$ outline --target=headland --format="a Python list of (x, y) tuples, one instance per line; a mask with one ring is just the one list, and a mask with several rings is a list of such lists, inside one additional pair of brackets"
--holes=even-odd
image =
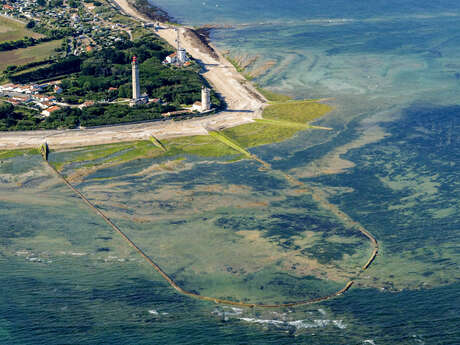
[[(260, 119), (264, 108), (267, 104), (266, 98), (229, 63), (216, 48), (204, 40), (191, 28), (180, 26), (175, 27), (169, 24), (160, 22), (156, 31), (159, 36), (174, 47), (178, 31), (183, 46), (186, 50), (202, 67), (202, 76), (208, 81), (215, 91), (226, 103), (226, 109), (214, 115), (193, 119), (178, 121), (168, 120), (164, 121), (89, 128), (57, 130), (47, 130), (3, 132), (0, 138), (0, 149), (14, 149), (35, 148), (46, 142), (52, 147), (77, 147), (148, 139), (149, 137), (154, 136), (160, 139), (197, 135), (207, 135), (209, 130), (219, 130), (253, 122), (256, 119)], [(137, 10), (127, 0), (116, 0), (115, 2), (123, 13), (142, 23), (147, 23), (152, 21)]]

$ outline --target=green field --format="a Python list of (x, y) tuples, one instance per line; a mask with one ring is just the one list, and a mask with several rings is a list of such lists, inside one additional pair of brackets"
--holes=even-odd
[(56, 54), (55, 49), (61, 46), (61, 40), (56, 40), (54, 41), (46, 42), (38, 45), (26, 48), (22, 48), (9, 51), (0, 52), (0, 71), (5, 70), (7, 66), (12, 65), (18, 66), (37, 61), (40, 61), (45, 59), (52, 55)]
[(245, 148), (248, 148), (283, 141), (292, 137), (298, 132), (307, 128), (307, 122), (317, 119), (323, 116), (332, 109), (329, 105), (318, 103), (311, 101), (290, 101), (282, 103), (273, 104), (265, 108), (263, 114), (264, 119), (253, 123), (235, 127), (224, 130), (223, 133), (231, 139), (236, 141)]
[[(36, 38), (43, 37), (43, 35), (39, 34), (27, 29), (24, 23), (14, 20), (3, 17), (0, 16), (0, 42), (18, 40), (23, 38), (26, 36)], [(0, 61), (4, 61), (1, 58)]]
[(300, 123), (304, 123), (312, 121), (324, 115), (332, 110), (331, 106), (324, 104), (306, 100), (300, 101), (290, 101), (282, 103), (273, 104), (265, 108), (263, 115), (265, 119), (281, 120)]
[(273, 92), (267, 89), (265, 89), (256, 85), (256, 88), (268, 101), (273, 102), (285, 102), (290, 100), (293, 99), (289, 96)]

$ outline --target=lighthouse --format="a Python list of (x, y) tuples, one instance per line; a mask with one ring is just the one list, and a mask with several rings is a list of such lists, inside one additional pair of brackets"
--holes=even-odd
[(210, 90), (209, 88), (203, 86), (201, 92), (201, 111), (204, 112), (208, 111), (211, 109)]
[(141, 98), (140, 92), (139, 75), (139, 70), (136, 56), (133, 56), (132, 61), (132, 102), (135, 103)]

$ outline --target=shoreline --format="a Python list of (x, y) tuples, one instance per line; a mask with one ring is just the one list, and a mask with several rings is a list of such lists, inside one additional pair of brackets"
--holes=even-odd
[[(99, 128), (2, 132), (0, 136), (0, 150), (7, 150), (36, 148), (45, 142), (53, 148), (65, 148), (89, 146), (141, 140), (145, 140), (153, 136), (162, 139), (198, 135), (207, 135), (209, 130), (220, 130), (254, 122), (255, 119), (260, 119), (264, 108), (268, 103), (263, 95), (235, 69), (211, 43), (203, 41), (200, 36), (194, 29), (182, 26), (176, 28), (179, 32), (182, 44), (188, 53), (202, 66), (203, 70), (201, 74), (227, 104), (226, 109), (213, 115), (199, 118), (179, 121), (170, 120), (149, 122), (137, 124), (120, 124)], [(122, 14), (142, 23), (152, 21), (147, 16), (141, 13), (126, 0), (111, 0)], [(156, 34), (171, 45), (175, 47), (176, 31), (168, 24), (160, 23), (161, 27)]]

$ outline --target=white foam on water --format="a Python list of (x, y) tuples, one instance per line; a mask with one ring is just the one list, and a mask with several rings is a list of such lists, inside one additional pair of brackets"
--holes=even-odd
[(362, 344), (364, 345), (365, 344), (375, 345), (375, 342), (373, 340), (367, 339), (369, 340), (364, 340)]
[(325, 316), (326, 315), (326, 311), (323, 309), (319, 308), (318, 311), (321, 315)]
[(333, 325), (341, 329), (347, 328), (346, 327), (342, 320), (314, 319), (316, 320), (296, 320), (292, 321), (272, 320), (265, 319), (247, 318), (240, 318), (241, 321), (260, 324), (272, 325), (279, 328), (291, 327), (295, 327), (297, 329), (322, 328), (326, 327), (330, 325)]
[(152, 310), (148, 310), (148, 313), (152, 315), (159, 315), (158, 311), (154, 310), (156, 309), (150, 309)]
[(345, 329), (346, 327), (346, 326), (343, 322), (343, 320), (334, 320), (332, 321), (335, 326), (340, 329)]

